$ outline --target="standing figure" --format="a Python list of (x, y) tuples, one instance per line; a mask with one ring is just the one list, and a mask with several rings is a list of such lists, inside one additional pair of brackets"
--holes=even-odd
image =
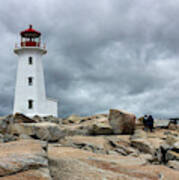
[(146, 132), (148, 128), (147, 125), (148, 116), (146, 115), (144, 115), (143, 120), (144, 129)]
[(150, 132), (152, 132), (154, 127), (154, 120), (152, 116), (153, 115), (149, 115), (148, 119), (147, 120), (147, 126), (150, 130)]

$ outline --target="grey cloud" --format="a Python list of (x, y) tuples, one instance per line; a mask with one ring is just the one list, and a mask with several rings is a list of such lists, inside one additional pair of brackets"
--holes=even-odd
[(162, 2), (154, 0), (133, 0), (135, 1), (125, 0), (121, 1), (115, 0), (108, 0), (90, 1), (84, 0), (68, 1), (62, 0), (58, 1), (34, 0), (28, 6), (26, 1), (21, 0), (17, 1), (6, 0), (6, 2), (0, 2), (0, 31), (1, 35), (0, 54), (1, 59), (0, 74), (0, 115), (8, 114), (12, 112), (13, 98), (17, 62), (17, 58), (13, 53), (13, 46), (15, 42), (19, 41), (19, 32), (24, 29), (30, 24), (42, 32), (44, 42), (47, 42), (48, 53), (44, 58), (44, 65), (47, 95), (59, 99), (59, 116), (66, 116), (73, 113), (84, 115), (88, 115), (96, 113), (107, 112), (109, 108), (121, 108), (135, 113), (139, 116), (145, 113), (151, 113), (158, 117), (166, 117), (177, 116), (178, 112), (179, 97), (176, 90), (179, 88), (178, 72), (179, 64), (178, 60), (179, 34), (178, 30), (179, 26), (179, 3), (176, 1), (171, 1), (163, 0)]

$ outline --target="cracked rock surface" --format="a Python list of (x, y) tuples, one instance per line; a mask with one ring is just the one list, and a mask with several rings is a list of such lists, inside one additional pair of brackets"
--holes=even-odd
[[(113, 126), (111, 126), (108, 119), (108, 115), (103, 114), (85, 117), (73, 116), (63, 120), (53, 117), (36, 117), (33, 119), (28, 118), (19, 114), (14, 117), (12, 115), (0, 118), (0, 180), (179, 180), (179, 129), (156, 128), (153, 132), (145, 132), (142, 128), (142, 124), (136, 126), (134, 132), (127, 133), (128, 126), (122, 124), (123, 129), (125, 129), (125, 133), (116, 133)], [(116, 120), (119, 122), (129, 120), (134, 116), (116, 113), (123, 117)], [(121, 122), (116, 124), (115, 129), (121, 126)], [(115, 122), (115, 116), (111, 120)]]

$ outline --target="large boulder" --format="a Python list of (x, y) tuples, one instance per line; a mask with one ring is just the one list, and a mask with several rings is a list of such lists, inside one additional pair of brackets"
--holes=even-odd
[(110, 111), (109, 118), (109, 122), (112, 127), (115, 134), (133, 134), (133, 133), (135, 129), (135, 124), (136, 116), (133, 114), (120, 110), (111, 109)]
[(66, 135), (108, 135), (113, 134), (113, 132), (112, 128), (109, 124), (109, 123), (108, 119), (106, 115), (95, 115), (97, 116), (93, 116), (86, 118), (88, 117), (84, 118), (84, 116), (80, 121), (76, 121), (76, 123), (69, 123), (65, 124), (64, 122), (59, 126), (66, 131)]
[(64, 133), (57, 124), (53, 123), (45, 122), (41, 123), (16, 123), (11, 126), (11, 132), (12, 134), (21, 135), (27, 135), (37, 139), (39, 139), (51, 142), (57, 141), (62, 137), (64, 137)]
[(5, 179), (12, 180), (17, 180), (24, 179), (22, 180), (32, 179), (51, 180), (50, 174), (48, 168), (48, 161), (45, 149), (48, 147), (46, 147), (46, 143), (38, 141), (30, 140), (22, 140), (18, 141), (0, 144), (0, 179), (3, 180), (7, 180)]

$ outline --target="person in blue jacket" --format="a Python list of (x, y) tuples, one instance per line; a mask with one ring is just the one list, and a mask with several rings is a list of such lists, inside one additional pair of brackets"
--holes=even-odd
[(153, 130), (154, 128), (154, 120), (152, 116), (153, 115), (149, 115), (149, 116), (146, 122), (146, 125), (152, 133)]

